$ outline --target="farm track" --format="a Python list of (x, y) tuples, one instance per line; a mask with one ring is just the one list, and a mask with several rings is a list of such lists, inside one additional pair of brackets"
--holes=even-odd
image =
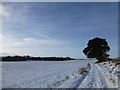
[(86, 87), (93, 88), (107, 88), (108, 87), (104, 76), (102, 73), (95, 64), (91, 64), (91, 70), (90, 71), (83, 81), (82, 83), (81, 81), (81, 86), (80, 84), (79, 88), (84, 88), (84, 87), (88, 88)]

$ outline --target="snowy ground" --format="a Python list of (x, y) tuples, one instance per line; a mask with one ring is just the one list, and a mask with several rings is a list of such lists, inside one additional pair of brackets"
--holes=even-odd
[(108, 87), (113, 88), (118, 88), (118, 75), (120, 75), (120, 71), (118, 67), (120, 66), (118, 64), (117, 66), (114, 62), (113, 64), (110, 60), (110, 62), (105, 62), (98, 64), (97, 65), (97, 66), (100, 71), (100, 73), (101, 71), (106, 80), (107, 84)]
[[(106, 88), (113, 87), (113, 88), (118, 86), (117, 83), (117, 77), (118, 76), (114, 75), (114, 80), (116, 80), (115, 84), (111, 83), (107, 79), (109, 73), (104, 74), (106, 70), (103, 64), (94, 64), (95, 60), (77, 60), (73, 61), (33, 61), (15, 62), (3, 62), (2, 65), (2, 87), (5, 88)], [(79, 70), (83, 67), (87, 68), (87, 72), (81, 74), (80, 75)], [(91, 64), (88, 68), (87, 64), (89, 63)], [(115, 71), (118, 69), (114, 68), (114, 72)]]

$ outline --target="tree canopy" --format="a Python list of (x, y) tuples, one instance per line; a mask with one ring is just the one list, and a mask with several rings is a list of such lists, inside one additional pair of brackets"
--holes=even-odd
[(89, 40), (86, 48), (84, 48), (83, 52), (87, 57), (88, 58), (95, 58), (100, 62), (106, 60), (109, 55), (109, 54), (106, 53), (109, 51), (110, 51), (110, 47), (109, 47), (107, 42), (106, 39), (96, 37), (96, 38)]

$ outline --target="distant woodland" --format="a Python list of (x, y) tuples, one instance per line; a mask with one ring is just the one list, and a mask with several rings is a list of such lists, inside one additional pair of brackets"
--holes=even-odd
[(28, 60), (37, 61), (61, 61), (72, 60), (76, 60), (74, 58), (66, 57), (39, 57), (25, 56), (5, 56), (1, 58), (1, 61), (30, 61)]

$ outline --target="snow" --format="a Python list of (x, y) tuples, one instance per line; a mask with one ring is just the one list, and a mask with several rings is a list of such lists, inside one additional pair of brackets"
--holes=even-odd
[[(119, 70), (115, 67), (111, 75), (109, 71), (112, 67), (108, 68), (109, 67), (106, 63), (105, 66), (103, 63), (99, 64), (94, 64), (95, 60), (73, 60), (69, 61), (31, 61), (13, 62), (2, 62), (2, 88), (110, 88), (118, 87), (117, 82), (117, 76), (116, 72)], [(115, 84), (114, 84), (107, 80), (109, 74), (116, 80)], [(85, 67), (87, 71), (82, 74), (79, 73), (79, 72), (82, 67)], [(88, 63), (90, 63), (90, 66), (87, 66)]]
[(105, 62), (103, 63), (97, 64), (97, 66), (100, 70), (104, 76), (108, 85), (109, 88), (118, 88), (118, 75), (119, 73), (117, 72), (120, 72), (119, 68), (118, 70), (118, 65), (115, 65), (115, 63), (109, 62)]
[(97, 88), (95, 87), (100, 88), (107, 88), (108, 87), (106, 81), (105, 82), (105, 77), (103, 75), (99, 70), (95, 64), (91, 64), (91, 68), (90, 72), (86, 77), (84, 81), (83, 81), (79, 87), (82, 88), (86, 88), (84, 87), (89, 88)]
[(19, 88), (17, 87), (26, 88), (39, 88), (54, 87), (58, 87), (60, 86), (58, 85), (67, 80), (66, 78), (68, 75), (69, 79), (71, 77), (73, 73), (77, 72), (80, 68), (85, 66), (89, 63), (87, 62), (94, 62), (90, 60), (89, 61), (87, 60), (82, 61), (77, 60), (75, 61), (38, 61), (22, 62), (3, 62), (2, 67), (3, 73), (3, 80), (2, 84), (3, 88)]

